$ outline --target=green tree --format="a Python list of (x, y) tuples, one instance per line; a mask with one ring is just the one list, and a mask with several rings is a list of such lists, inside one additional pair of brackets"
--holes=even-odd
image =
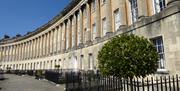
[(155, 48), (151, 42), (147, 39), (143, 37), (141, 37), (131, 34), (122, 34), (124, 35), (117, 36), (113, 38), (104, 45), (101, 50), (98, 54), (98, 59), (100, 72), (105, 75), (112, 76), (127, 78), (129, 78), (132, 80), (133, 77), (145, 77), (145, 76), (156, 72), (158, 65), (157, 67), (158, 59), (158, 53), (157, 53)]

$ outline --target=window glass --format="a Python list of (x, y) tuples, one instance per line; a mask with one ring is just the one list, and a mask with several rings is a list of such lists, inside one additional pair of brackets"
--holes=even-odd
[(114, 11), (114, 16), (115, 26), (115, 30), (116, 32), (119, 28), (119, 27), (121, 24), (120, 20), (120, 16), (119, 9), (118, 9)]
[(137, 21), (138, 19), (138, 11), (137, 0), (132, 0), (130, 1), (131, 5), (131, 11), (132, 19), (133, 23)]
[(164, 9), (166, 4), (165, 5), (165, 0), (154, 0), (154, 7), (155, 13), (157, 13), (163, 10)]
[(95, 1), (97, 0), (93, 0), (92, 3), (92, 10), (95, 10), (96, 6), (96, 2)]
[(107, 31), (106, 32), (107, 28), (106, 18), (103, 18), (102, 21), (102, 28), (103, 36), (105, 36)]
[(93, 40), (95, 40), (96, 36), (96, 24), (93, 24)]
[(164, 59), (165, 61), (164, 54), (164, 47), (162, 37), (158, 37), (156, 38), (155, 38), (151, 40), (153, 43), (159, 55), (159, 58), (158, 65), (159, 63), (158, 67), (159, 69), (163, 69), (164, 67)]

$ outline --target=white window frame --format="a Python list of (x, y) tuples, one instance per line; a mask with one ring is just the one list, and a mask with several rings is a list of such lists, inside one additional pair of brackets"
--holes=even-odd
[[(158, 69), (165, 69), (165, 55), (164, 50), (163, 39), (160, 35), (160, 37), (157, 37), (150, 40), (153, 42), (153, 43), (158, 53), (160, 58), (159, 57), (158, 65)], [(160, 50), (162, 51), (159, 51)]]

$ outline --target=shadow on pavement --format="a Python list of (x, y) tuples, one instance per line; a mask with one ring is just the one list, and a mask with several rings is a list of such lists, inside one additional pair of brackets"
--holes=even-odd
[(10, 78), (2, 78), (4, 79), (0, 79), (0, 81), (8, 80)]

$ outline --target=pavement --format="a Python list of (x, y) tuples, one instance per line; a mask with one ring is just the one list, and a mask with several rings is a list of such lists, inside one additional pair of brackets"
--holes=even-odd
[(33, 77), (29, 76), (24, 75), (26, 76), (16, 76), (18, 75), (5, 74), (6, 79), (1, 81), (0, 79), (0, 91), (64, 91), (64, 85), (57, 85), (53, 83), (46, 80), (37, 80)]

